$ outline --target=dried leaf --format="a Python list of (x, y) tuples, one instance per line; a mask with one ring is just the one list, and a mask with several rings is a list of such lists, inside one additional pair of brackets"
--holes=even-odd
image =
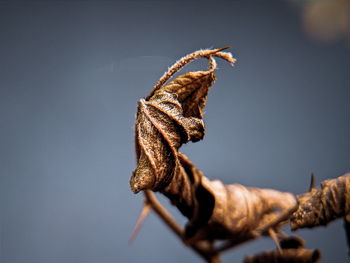
[(220, 180), (211, 181), (204, 177), (200, 170), (193, 165), (186, 156), (178, 152), (179, 164), (179, 168), (170, 184), (159, 191), (169, 198), (173, 205), (177, 206), (181, 213), (189, 219), (185, 229), (185, 238), (188, 243), (192, 243), (202, 240), (231, 239), (237, 242), (242, 242), (254, 238), (271, 227), (275, 227), (282, 221), (287, 219), (290, 215), (297, 207), (297, 203), (294, 195), (269, 189), (249, 188), (238, 184), (230, 185), (224, 185)]
[[(185, 57), (173, 65), (161, 78), (150, 94), (146, 98), (139, 101), (135, 127), (135, 138), (137, 166), (130, 181), (131, 188), (135, 193), (145, 190), (147, 200), (164, 220), (180, 236), (182, 232), (163, 210), (160, 205), (155, 203), (148, 190), (158, 191), (165, 195), (189, 220), (185, 227), (184, 235), (180, 237), (207, 260), (218, 260), (218, 254), (225, 249), (260, 236), (272, 229), (276, 229), (290, 217), (297, 207), (297, 200), (293, 194), (280, 192), (275, 190), (246, 187), (238, 184), (226, 185), (217, 180), (211, 181), (204, 176), (201, 171), (192, 164), (187, 157), (179, 152), (181, 145), (190, 141), (194, 142), (203, 139), (205, 128), (202, 118), (208, 92), (215, 79), (214, 71), (216, 66), (213, 56), (222, 57), (233, 64), (234, 60), (230, 54), (216, 50), (203, 50), (195, 52)], [(163, 87), (166, 81), (183, 66), (198, 57), (207, 57), (211, 63), (208, 71), (191, 72), (180, 76)], [(229, 240), (221, 247), (214, 247), (213, 240), (222, 239)], [(204, 242), (206, 246), (198, 246)]]
[(178, 77), (162, 88), (158, 91), (165, 91), (177, 95), (178, 100), (183, 108), (183, 117), (194, 117), (202, 119), (203, 117), (203, 109), (204, 109), (209, 88), (215, 80), (215, 76), (212, 70), (207, 71), (203, 71), (191, 72), (185, 74)]
[[(182, 144), (192, 140), (194, 142), (202, 139), (204, 135), (204, 124), (201, 118), (209, 86), (213, 83), (214, 79), (213, 71), (216, 67), (215, 61), (212, 57), (208, 57), (211, 63), (209, 71), (191, 72), (177, 78), (164, 87), (157, 86), (146, 99), (140, 99), (138, 107), (135, 128), (135, 134), (136, 154), (138, 165), (131, 178), (130, 183), (131, 189), (136, 193), (142, 190), (149, 189), (154, 191), (158, 191), (162, 189), (170, 183), (175, 174), (179, 172), (179, 163), (177, 155), (177, 151)], [(205, 50), (188, 55), (177, 63), (177, 67), (170, 69), (170, 73), (164, 79), (168, 78), (183, 66), (190, 61), (201, 56), (215, 55), (227, 59), (231, 62), (234, 62), (231, 55), (221, 52), (219, 48), (218, 50)]]
[(164, 91), (160, 90), (148, 101), (144, 100), (140, 100), (138, 109), (135, 132), (136, 149), (136, 153), (138, 161), (138, 166), (131, 180), (131, 187), (134, 192), (139, 192), (140, 190), (149, 189), (156, 191), (168, 185), (172, 179), (174, 173), (178, 168), (177, 149), (184, 143), (190, 141), (197, 141), (204, 137), (204, 124), (202, 120), (194, 117), (184, 117), (182, 108), (175, 95)]
[[(199, 208), (204, 207), (210, 195), (213, 200), (213, 209), (209, 216), (207, 216), (208, 220), (206, 224), (202, 223), (202, 226), (192, 238), (193, 240), (208, 239), (227, 239), (241, 241), (252, 239), (266, 231), (271, 227), (275, 227), (281, 222), (287, 219), (297, 206), (296, 200), (293, 194), (276, 191), (277, 190), (246, 187), (238, 184), (225, 185), (219, 180), (210, 181), (206, 177), (201, 176), (201, 183), (196, 187), (201, 189), (201, 195), (195, 199)], [(198, 211), (198, 217), (203, 218), (203, 212)], [(204, 200), (202, 196), (207, 196)]]

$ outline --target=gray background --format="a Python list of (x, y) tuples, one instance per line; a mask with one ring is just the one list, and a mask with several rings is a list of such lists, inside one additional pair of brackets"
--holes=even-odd
[[(233, 68), (223, 61), (218, 61), (217, 81), (211, 91), (206, 110), (207, 134), (203, 142), (187, 145), (182, 149), (209, 178), (217, 178), (227, 183), (240, 183), (251, 186), (268, 187), (300, 194), (308, 189), (310, 172), (316, 173), (318, 183), (327, 178), (333, 178), (350, 171), (350, 52), (349, 43), (343, 40), (327, 44), (320, 43), (308, 37), (302, 28), (299, 8), (286, 1), (129, 1), (122, 2), (98, 1), (0, 1), (0, 185), (1, 189), (0, 234), (0, 263), (19, 263), (162, 262), (202, 262), (197, 256), (184, 247), (156, 216), (150, 215), (135, 242), (129, 246), (127, 242), (142, 205), (142, 195), (134, 195), (129, 189), (129, 178), (135, 166), (133, 139), (133, 126), (137, 100), (146, 95), (167, 67), (182, 56), (200, 48), (230, 46), (239, 63)], [(322, 249), (324, 262), (348, 262), (347, 248), (341, 219), (328, 227), (297, 232), (306, 239), (308, 247)], [(224, 255), (224, 262), (240, 262), (245, 255), (275, 247), (271, 240), (263, 239), (243, 246)], [(207, 61), (201, 60), (182, 71), (207, 68)], [(181, 223), (186, 222), (175, 209), (171, 209)]]

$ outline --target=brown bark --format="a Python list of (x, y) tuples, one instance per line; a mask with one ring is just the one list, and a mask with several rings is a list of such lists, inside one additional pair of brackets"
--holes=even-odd
[(299, 203), (298, 210), (292, 214), (290, 223), (292, 230), (296, 230), (300, 228), (310, 228), (318, 226), (324, 226), (337, 218), (344, 217), (350, 213), (350, 173), (349, 173), (334, 179), (328, 180), (321, 182), (321, 188), (311, 188), (309, 192), (301, 195), (297, 196)]

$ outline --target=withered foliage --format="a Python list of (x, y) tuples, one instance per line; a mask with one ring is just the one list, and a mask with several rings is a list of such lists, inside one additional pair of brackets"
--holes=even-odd
[[(168, 226), (189, 246), (208, 262), (220, 262), (219, 253), (247, 241), (266, 235), (272, 236), (279, 248), (281, 231), (280, 227), (287, 223), (292, 214), (298, 219), (298, 200), (293, 194), (269, 189), (246, 187), (238, 184), (226, 185), (217, 180), (212, 181), (205, 177), (179, 149), (185, 143), (190, 141), (195, 142), (203, 139), (205, 132), (205, 126), (203, 120), (203, 114), (209, 89), (214, 82), (216, 65), (215, 57), (219, 57), (233, 64), (235, 60), (230, 53), (222, 51), (227, 48), (209, 50), (200, 50), (190, 54), (179, 60), (162, 76), (149, 95), (139, 101), (138, 105), (135, 128), (135, 143), (137, 163), (137, 167), (130, 180), (130, 186), (134, 194), (144, 190), (145, 196), (145, 207), (134, 232), (134, 236), (149, 210), (153, 209)], [(159, 202), (153, 192), (160, 192), (170, 200), (189, 221), (183, 230)], [(190, 72), (179, 76), (166, 84), (169, 79), (179, 70), (191, 61), (201, 57), (207, 58), (211, 64), (207, 71)], [(309, 250), (298, 248), (289, 248), (270, 253), (270, 257), (282, 258), (292, 258), (294, 253), (294, 259), (310, 256)], [(219, 245), (216, 240), (224, 240)], [(299, 197), (300, 202), (305, 199)]]

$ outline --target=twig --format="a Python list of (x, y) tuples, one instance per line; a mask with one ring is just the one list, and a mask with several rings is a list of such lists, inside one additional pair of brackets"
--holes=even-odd
[(177, 223), (174, 219), (169, 213), (161, 204), (157, 199), (153, 192), (149, 190), (145, 190), (144, 193), (148, 203), (151, 205), (154, 210), (160, 217), (171, 229), (181, 240), (183, 236), (183, 231), (182, 229)]
[[(202, 57), (206, 57), (208, 58), (212, 56), (216, 56), (226, 60), (230, 62), (233, 65), (236, 60), (236, 59), (232, 58), (232, 57), (231, 53), (227, 52), (219, 52), (221, 51), (230, 48), (228, 47), (224, 47), (222, 48), (211, 50), (209, 49), (201, 50), (194, 52), (182, 58), (169, 68), (167, 72), (165, 72), (154, 87), (150, 94), (146, 97), (146, 100), (153, 96), (154, 93), (169, 79), (178, 71), (187, 64), (196, 59)], [(215, 65), (213, 63), (213, 59), (209, 62), (212, 70)]]
[[(147, 201), (151, 206), (157, 214), (170, 229), (183, 241), (184, 231), (177, 223), (167, 210), (158, 200), (152, 191), (146, 189), (144, 192)], [(220, 261), (219, 256), (216, 252), (212, 250), (207, 242), (204, 241), (200, 243), (190, 244), (190, 247), (199, 255), (209, 263), (219, 263)]]
[(141, 228), (144, 221), (151, 210), (152, 209), (151, 205), (147, 202), (146, 201), (143, 207), (139, 217), (136, 223), (131, 235), (129, 239), (129, 243), (132, 243), (136, 237), (138, 233)]

